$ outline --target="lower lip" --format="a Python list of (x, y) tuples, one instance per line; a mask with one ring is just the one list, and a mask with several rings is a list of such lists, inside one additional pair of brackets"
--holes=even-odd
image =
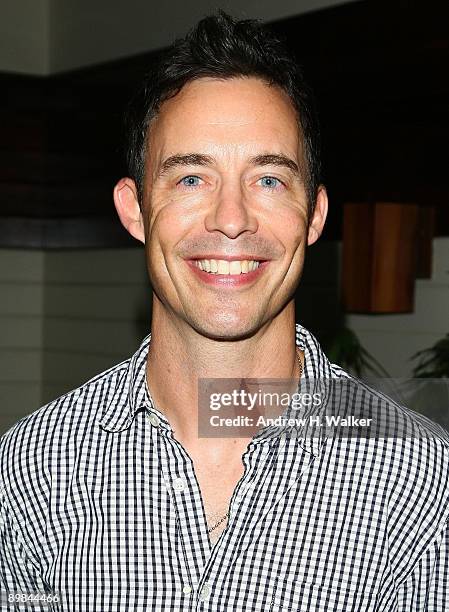
[(269, 261), (260, 262), (258, 268), (249, 272), (237, 275), (219, 274), (209, 273), (200, 269), (192, 260), (188, 260), (187, 263), (200, 280), (212, 286), (231, 287), (238, 287), (243, 286), (255, 281), (263, 273), (269, 262)]

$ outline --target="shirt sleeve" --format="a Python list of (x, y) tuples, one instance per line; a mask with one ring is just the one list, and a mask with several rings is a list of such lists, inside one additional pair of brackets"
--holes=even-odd
[(399, 605), (398, 612), (408, 612), (412, 610), (426, 612), (442, 612), (449, 609), (449, 524), (447, 521), (443, 528), (427, 550), (421, 557), (410, 575), (399, 587), (398, 594)]
[(38, 570), (29, 560), (9, 508), (3, 491), (0, 491), (0, 611), (4, 612), (28, 610), (43, 610), (42, 605), (39, 609), (38, 604), (9, 601), (9, 596), (22, 594), (29, 595), (45, 592)]

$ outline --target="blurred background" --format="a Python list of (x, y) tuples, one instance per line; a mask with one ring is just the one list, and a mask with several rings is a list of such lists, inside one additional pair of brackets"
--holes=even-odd
[[(0, 5), (0, 157), (0, 434), (23, 416), (133, 354), (150, 328), (151, 296), (142, 246), (129, 237), (116, 217), (112, 199), (113, 184), (125, 173), (121, 152), (123, 110), (156, 53), (188, 30), (198, 19), (219, 7), (239, 18), (260, 18), (284, 38), (303, 66), (307, 78), (315, 90), (322, 125), (324, 178), (330, 197), (330, 215), (322, 238), (308, 250), (305, 268), (297, 298), (297, 320), (317, 336), (331, 359), (359, 376), (449, 378), (449, 220), (447, 166), (449, 79), (448, 3), (436, 2), (305, 0), (229, 0), (218, 5), (207, 0), (156, 2), (137, 0), (1, 0)], [(449, 426), (447, 405), (427, 413), (444, 425)]]

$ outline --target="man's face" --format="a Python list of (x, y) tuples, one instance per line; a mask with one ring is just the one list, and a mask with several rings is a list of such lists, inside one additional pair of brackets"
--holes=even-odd
[(185, 322), (202, 335), (217, 339), (237, 339), (254, 333), (278, 314), (293, 297), (302, 271), (306, 243), (308, 239), (306, 189), (301, 171), (303, 155), (301, 138), (294, 109), (286, 93), (255, 78), (239, 78), (224, 80), (204, 78), (189, 83), (174, 97), (164, 103), (149, 130), (143, 203), (147, 265), (154, 292), (169, 315)]

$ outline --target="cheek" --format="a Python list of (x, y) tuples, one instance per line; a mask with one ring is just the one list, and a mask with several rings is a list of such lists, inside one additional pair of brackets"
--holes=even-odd
[(189, 233), (198, 222), (198, 215), (188, 211), (177, 203), (171, 202), (165, 202), (163, 206), (155, 207), (149, 223), (149, 229), (147, 255), (150, 267), (156, 262), (165, 270), (170, 261), (176, 253), (176, 247)]
[(273, 217), (270, 224), (272, 232), (284, 246), (287, 253), (293, 254), (307, 239), (307, 225), (302, 211), (290, 209), (279, 214)]

